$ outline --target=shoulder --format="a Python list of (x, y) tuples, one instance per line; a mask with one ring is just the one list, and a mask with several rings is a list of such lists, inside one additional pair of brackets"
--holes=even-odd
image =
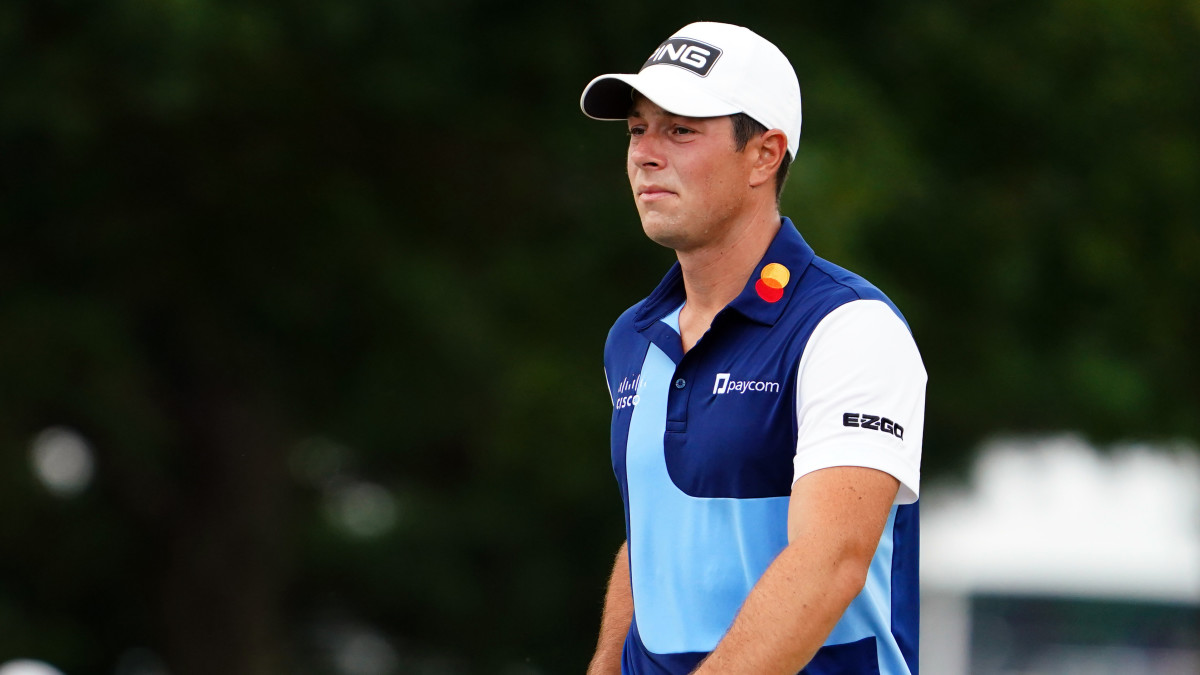
[(639, 333), (635, 324), (637, 315), (645, 302), (644, 298), (622, 312), (611, 327), (606, 337), (604, 348), (604, 361), (607, 367), (613, 367), (614, 361), (624, 357), (636, 351), (640, 344), (644, 349), (645, 338)]
[(885, 304), (903, 323), (904, 319), (900, 311), (882, 291), (862, 276), (822, 258), (816, 256), (805, 271), (798, 293), (798, 298), (803, 304), (810, 305), (815, 304), (824, 305), (826, 314), (847, 303), (857, 300), (876, 300)]
[(666, 273), (652, 293), (631, 306), (621, 313), (610, 329), (606, 342), (606, 359), (611, 349), (625, 346), (625, 341), (645, 342), (639, 331), (645, 329), (653, 314), (660, 312), (664, 315), (668, 308), (677, 307), (683, 301), (683, 290), (680, 266), (677, 261)]
[(644, 298), (622, 312), (611, 326), (606, 339), (606, 344), (610, 344), (622, 337), (636, 332), (635, 323), (635, 317), (645, 302)]
[(895, 307), (885, 298), (856, 299), (840, 305), (824, 315), (814, 330), (806, 356), (816, 353), (833, 356), (845, 360), (887, 363), (893, 359), (900, 359), (912, 365), (921, 366), (920, 356), (908, 325)]
[(899, 310), (883, 292), (862, 276), (815, 256), (799, 275), (795, 290), (778, 320), (775, 329), (793, 345), (787, 354), (798, 357), (813, 350), (812, 340), (826, 343), (839, 341), (836, 336), (830, 340), (820, 340), (821, 333), (851, 332), (871, 332), (871, 328), (862, 325), (863, 321), (890, 321), (899, 326), (901, 331), (908, 332), (907, 323)]

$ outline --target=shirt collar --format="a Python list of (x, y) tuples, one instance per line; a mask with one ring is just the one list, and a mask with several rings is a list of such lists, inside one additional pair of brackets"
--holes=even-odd
[[(804, 240), (789, 218), (783, 217), (779, 230), (740, 293), (727, 307), (758, 323), (774, 325), (788, 303), (805, 271), (814, 258), (814, 251)], [(680, 266), (677, 261), (642, 304), (634, 318), (635, 329), (641, 332), (680, 306), (686, 299)]]

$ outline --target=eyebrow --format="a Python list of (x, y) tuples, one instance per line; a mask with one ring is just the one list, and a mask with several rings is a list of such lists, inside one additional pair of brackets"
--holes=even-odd
[[(642, 111), (635, 107), (631, 107), (626, 114), (627, 119), (635, 117), (646, 119), (650, 119), (650, 115), (642, 112)], [(700, 119), (698, 118), (689, 118), (686, 116), (663, 110), (658, 116), (663, 118), (674, 119)]]

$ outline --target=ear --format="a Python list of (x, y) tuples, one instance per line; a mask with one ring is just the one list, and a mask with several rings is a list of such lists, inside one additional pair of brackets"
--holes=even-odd
[(754, 150), (756, 154), (749, 179), (750, 187), (756, 187), (773, 180), (780, 164), (787, 153), (787, 142), (785, 134), (780, 129), (771, 129), (762, 134), (748, 150)]

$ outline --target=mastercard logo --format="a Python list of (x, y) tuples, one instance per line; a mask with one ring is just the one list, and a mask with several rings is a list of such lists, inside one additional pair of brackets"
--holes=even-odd
[(772, 263), (765, 266), (760, 275), (760, 279), (755, 283), (755, 288), (759, 296), (764, 300), (770, 303), (776, 302), (782, 298), (785, 288), (790, 280), (790, 272), (784, 265), (777, 263)]

